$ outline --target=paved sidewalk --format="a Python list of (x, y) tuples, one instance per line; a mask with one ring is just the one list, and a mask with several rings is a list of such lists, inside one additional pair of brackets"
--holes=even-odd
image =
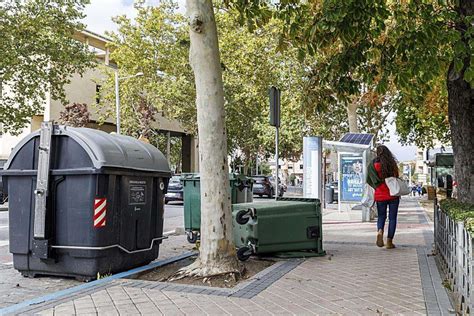
[(376, 315), (396, 314), (413, 315), (448, 315), (451, 308), (434, 262), (434, 257), (430, 256), (432, 240), (432, 224), (416, 201), (411, 199), (403, 199), (399, 213), (399, 224), (395, 240), (398, 248), (389, 250), (375, 246), (375, 223), (333, 223), (324, 225), (325, 250), (329, 253), (326, 257), (285, 261), (235, 290), (219, 290), (188, 286), (179, 286), (165, 283), (135, 280), (117, 280), (74, 296), (29, 307), (23, 314), (60, 315), (161, 315), (206, 315), (241, 314), (264, 315), (286, 314), (309, 315), (317, 314)]

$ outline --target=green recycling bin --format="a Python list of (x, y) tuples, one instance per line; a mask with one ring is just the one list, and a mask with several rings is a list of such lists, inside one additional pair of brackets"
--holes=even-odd
[[(188, 242), (194, 243), (198, 240), (201, 224), (201, 205), (200, 182), (200, 175), (197, 173), (188, 173), (183, 175), (182, 173), (181, 180), (183, 184), (184, 224)], [(231, 195), (231, 203), (233, 204), (251, 202), (253, 201), (253, 195), (252, 191), (253, 185), (253, 180), (250, 178), (242, 175), (234, 174), (229, 174), (229, 188)]]
[(243, 261), (248, 259), (253, 254), (273, 254), (278, 253), (283, 256), (318, 256), (325, 255), (322, 244), (322, 222), (321, 205), (319, 199), (303, 198), (278, 198), (277, 201), (270, 201), (263, 203), (246, 203), (233, 205), (233, 227), (234, 241), (238, 249), (237, 254), (238, 258)]

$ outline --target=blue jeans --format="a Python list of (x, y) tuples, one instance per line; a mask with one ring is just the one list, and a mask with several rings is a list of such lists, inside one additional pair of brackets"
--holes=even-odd
[(388, 238), (393, 239), (395, 233), (397, 221), (397, 217), (399, 204), (400, 200), (399, 198), (387, 201), (377, 202), (376, 201), (378, 213), (377, 230), (384, 229), (387, 216), (387, 205), (389, 209), (389, 219)]

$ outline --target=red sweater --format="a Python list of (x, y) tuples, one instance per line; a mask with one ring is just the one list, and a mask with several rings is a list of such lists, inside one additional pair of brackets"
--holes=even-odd
[[(396, 196), (391, 196), (388, 188), (385, 182), (384, 182), (378, 186), (375, 190), (374, 195), (374, 201), (379, 202), (397, 199), (399, 198)], [(375, 162), (374, 165), (375, 169), (377, 172), (378, 176), (382, 179), (381, 166), (380, 162)], [(393, 175), (396, 176), (398, 175)]]

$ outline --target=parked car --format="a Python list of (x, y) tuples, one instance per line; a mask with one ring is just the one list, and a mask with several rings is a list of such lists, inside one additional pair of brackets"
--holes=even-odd
[[(256, 176), (253, 176), (252, 178), (254, 182), (253, 189), (253, 194), (258, 196), (261, 197), (265, 195), (271, 198), (273, 197), (275, 193), (274, 184), (274, 178), (270, 176), (267, 176), (260, 175)], [(279, 186), (279, 196), (283, 196), (283, 193), (286, 191), (286, 187), (280, 183)]]
[(168, 189), (166, 194), (165, 195), (165, 204), (166, 204), (171, 201), (183, 201), (183, 186), (180, 180), (180, 176), (176, 175), (171, 178), (168, 185)]

